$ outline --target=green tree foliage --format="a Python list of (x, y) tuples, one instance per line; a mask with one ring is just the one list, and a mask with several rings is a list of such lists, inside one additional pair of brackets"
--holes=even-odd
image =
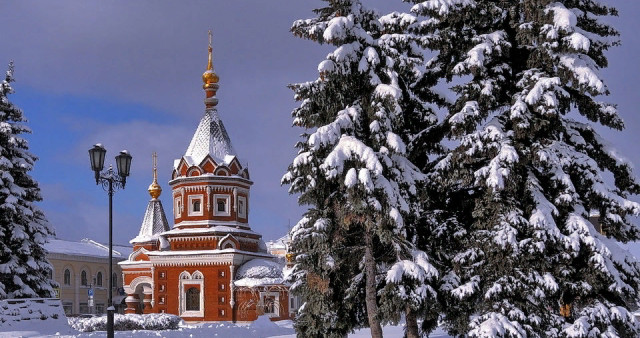
[[(614, 129), (624, 127), (615, 105), (606, 101), (608, 90), (598, 71), (607, 66), (605, 51), (618, 43), (616, 30), (600, 19), (617, 13), (597, 0), (531, 0), (509, 1), (467, 0), (414, 1), (413, 13), (427, 17), (417, 28), (424, 44), (434, 55), (427, 65), (431, 73), (453, 84), (454, 100), (449, 105), (441, 127), (447, 131), (453, 149), (436, 165), (433, 180), (441, 182), (442, 201), (446, 206), (438, 216), (450, 241), (445, 253), (451, 260), (443, 276), (441, 291), (446, 326), (452, 334), (480, 337), (632, 337), (640, 335), (638, 323), (630, 311), (638, 301), (639, 266), (635, 259), (618, 247), (618, 242), (638, 240), (639, 232), (630, 217), (640, 213), (640, 205), (628, 199), (638, 193), (640, 187), (627, 161), (619, 157), (594, 128), (595, 124)], [(600, 214), (601, 229), (589, 220), (590, 211)]]
[[(421, 77), (422, 53), (413, 35), (405, 33), (409, 26), (417, 24), (414, 15), (393, 13), (383, 16), (365, 8), (358, 0), (331, 0), (325, 7), (315, 10), (316, 17), (295, 22), (291, 30), (296, 36), (337, 47), (318, 65), (319, 77), (313, 81), (291, 85), (296, 99), (302, 103), (293, 111), (294, 125), (305, 128), (306, 132), (297, 146), (299, 153), (281, 182), (290, 185), (290, 193), (299, 194), (299, 203), (309, 208), (304, 217), (292, 230), (292, 249), (297, 256), (291, 277), (294, 292), (302, 297), (303, 303), (296, 321), (296, 328), (302, 335), (319, 337), (332, 336), (341, 337), (356, 327), (370, 326), (373, 336), (380, 336), (380, 322), (399, 321), (401, 313), (410, 314), (409, 318), (423, 317), (428, 313), (432, 316), (436, 290), (432, 285), (438, 275), (428, 254), (418, 248), (417, 219), (422, 215), (418, 189), (426, 177), (408, 158), (418, 153), (414, 148), (423, 140), (419, 134), (437, 121), (431, 109), (414, 91), (414, 85)], [(424, 328), (430, 330), (436, 322), (432, 317)], [(426, 156), (427, 147), (420, 156)]]
[(53, 230), (47, 222), (42, 211), (34, 203), (41, 200), (40, 191), (37, 183), (29, 174), (37, 158), (28, 151), (28, 142), (20, 135), (31, 131), (22, 123), (26, 121), (21, 110), (9, 101), (8, 97), (13, 91), (10, 84), (13, 80), (13, 65), (10, 64), (5, 79), (0, 85), (0, 298), (52, 297), (54, 282), (49, 279), (48, 272), (52, 268), (46, 259), (46, 252), (43, 247), (48, 237), (55, 235)]

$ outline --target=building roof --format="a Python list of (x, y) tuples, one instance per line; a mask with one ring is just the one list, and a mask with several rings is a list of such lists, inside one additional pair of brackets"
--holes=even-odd
[(268, 285), (283, 284), (284, 282), (283, 273), (284, 265), (273, 260), (258, 258), (257, 259), (253, 259), (243, 264), (237, 271), (235, 285), (240, 286), (250, 287)]
[[(217, 164), (222, 164), (229, 165), (236, 155), (235, 151), (232, 146), (230, 138), (216, 109), (207, 109), (195, 132), (188, 148), (184, 156), (185, 160), (190, 164), (199, 165), (208, 154), (215, 160)], [(176, 161), (176, 166), (180, 162)]]
[(145, 213), (138, 236), (131, 240), (130, 243), (132, 244), (152, 241), (157, 239), (162, 232), (169, 231), (169, 226), (161, 201), (157, 199), (150, 200)]
[(173, 229), (169, 231), (163, 232), (162, 235), (202, 235), (209, 234), (213, 235), (226, 234), (235, 234), (252, 235), (256, 237), (261, 237), (260, 234), (251, 230), (241, 229), (235, 227), (222, 225), (214, 225), (204, 228), (181, 228)]
[(290, 239), (288, 233), (280, 238), (275, 240), (268, 241), (266, 244), (269, 250), (286, 249), (288, 244), (289, 242), (290, 244)]
[[(45, 248), (49, 253), (70, 255), (73, 256), (79, 256), (102, 257), (107, 258), (109, 255), (108, 245), (102, 244), (87, 238), (80, 241), (72, 241), (57, 239), (50, 239), (48, 243), (45, 244)], [(113, 245), (113, 257), (125, 259), (132, 253), (132, 247), (119, 245)]]

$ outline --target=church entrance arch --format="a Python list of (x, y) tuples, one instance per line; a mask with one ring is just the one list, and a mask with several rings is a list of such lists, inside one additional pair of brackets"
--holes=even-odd
[(153, 308), (153, 280), (147, 276), (136, 277), (128, 286), (125, 286), (125, 291), (128, 296), (125, 301), (127, 305), (126, 313), (137, 313), (135, 314), (151, 313)]

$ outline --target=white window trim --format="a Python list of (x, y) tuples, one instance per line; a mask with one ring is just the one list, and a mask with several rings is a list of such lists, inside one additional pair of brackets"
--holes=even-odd
[(176, 218), (182, 217), (181, 216), (181, 196), (177, 196), (179, 197), (174, 198), (174, 213)]
[[(179, 293), (180, 303), (179, 310), (180, 316), (189, 317), (204, 317), (204, 276), (200, 271), (196, 271), (192, 274), (184, 270), (179, 277)], [(186, 292), (187, 286), (192, 286), (195, 285), (199, 285), (200, 289), (200, 302), (199, 311), (186, 311)], [(196, 279), (197, 275), (201, 278)]]
[[(203, 211), (204, 207), (203, 200), (203, 195), (190, 195), (192, 196), (188, 196), (188, 216), (201, 216), (204, 214)], [(197, 200), (201, 201), (200, 202), (200, 211), (198, 212), (194, 212), (193, 209), (193, 202)]]
[[(229, 195), (219, 194), (214, 194), (213, 197), (213, 201), (214, 215), (217, 216), (230, 216), (230, 197)], [(217, 203), (219, 199), (224, 199), (225, 201), (225, 212), (222, 212), (218, 211), (218, 205)]]
[(260, 303), (263, 307), (263, 311), (264, 313), (264, 298), (268, 296), (273, 296), (275, 297), (274, 304), (274, 313), (270, 313), (267, 315), (271, 318), (272, 317), (279, 317), (280, 315), (280, 307), (279, 292), (260, 292), (260, 297), (259, 299)]
[[(247, 200), (246, 197), (242, 196), (238, 196), (238, 217), (241, 218), (247, 218), (248, 210)], [(243, 211), (241, 207), (240, 209), (240, 202), (242, 202), (244, 206), (244, 210)]]

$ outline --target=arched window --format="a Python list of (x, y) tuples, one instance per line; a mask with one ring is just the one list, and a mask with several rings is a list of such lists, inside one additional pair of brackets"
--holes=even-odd
[(188, 317), (204, 317), (204, 296), (203, 292), (204, 288), (204, 275), (199, 271), (194, 271), (192, 274), (187, 271), (182, 271), (179, 276), (179, 314)]
[(63, 281), (64, 285), (71, 285), (71, 276), (70, 271), (69, 269), (65, 269), (64, 274)]
[(103, 286), (103, 277), (102, 272), (98, 272), (96, 276), (96, 282), (97, 286)]
[(199, 200), (194, 200), (193, 203), (193, 212), (200, 212), (201, 210), (201, 201)]
[(226, 212), (226, 201), (223, 199), (218, 199), (217, 202), (217, 211), (220, 212)]
[(186, 292), (186, 308), (185, 306), (186, 311), (200, 311), (200, 291), (199, 289), (195, 287), (190, 287)]
[(112, 286), (113, 288), (117, 288), (117, 275), (118, 274), (114, 273), (112, 275)]
[(83, 270), (81, 273), (81, 285), (83, 286), (87, 286), (88, 284), (87, 278), (87, 274), (86, 271)]

